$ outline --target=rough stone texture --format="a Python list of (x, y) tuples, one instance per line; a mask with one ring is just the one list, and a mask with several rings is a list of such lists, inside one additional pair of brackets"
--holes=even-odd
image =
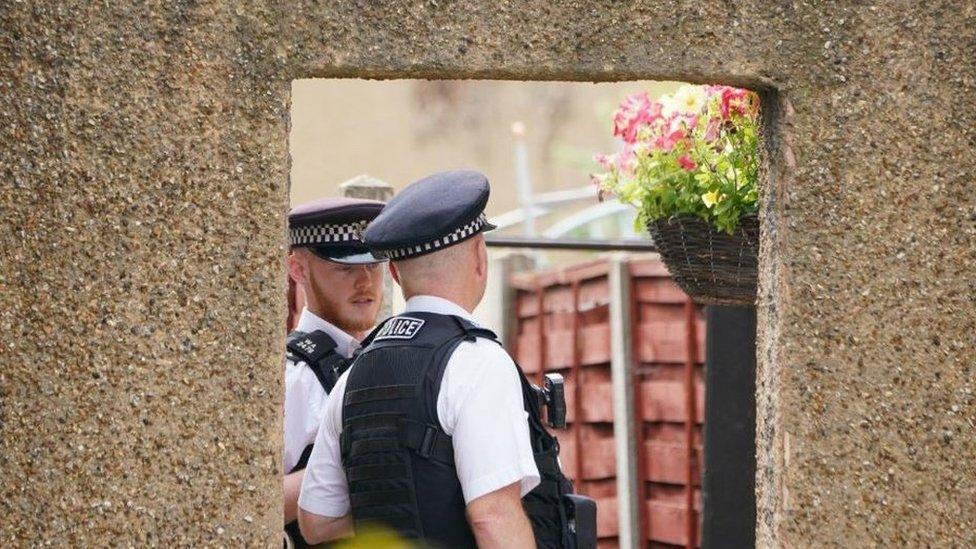
[(26, 545), (30, 535), (63, 546), (206, 544), (233, 546), (280, 541), (280, 446), (281, 354), (284, 332), (284, 228), (286, 169), (287, 78), (279, 76), (271, 38), (277, 34), (268, 14), (179, 2), (157, 11), (116, 4), (41, 2), (0, 6), (0, 214), (0, 331), (3, 335), (0, 391), (0, 546)]
[(0, 331), (4, 336), (0, 377), (0, 541), (17, 546), (37, 531), (57, 545), (102, 545), (113, 535), (135, 544), (277, 544), (280, 382), (284, 281), (283, 268), (288, 81), (308, 76), (443, 77), (602, 80), (653, 78), (729, 83), (777, 90), (765, 96), (771, 130), (759, 331), (758, 541), (762, 546), (976, 545), (976, 510), (974, 366), (976, 362), (976, 157), (975, 6), (970, 2), (805, 3), (432, 0), (411, 3), (359, 1), (325, 3), (175, 2), (152, 8), (118, 3), (8, 2), (0, 6), (0, 214)]

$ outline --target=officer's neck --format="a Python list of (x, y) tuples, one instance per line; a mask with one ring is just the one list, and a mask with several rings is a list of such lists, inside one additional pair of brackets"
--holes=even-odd
[(358, 331), (350, 330), (346, 327), (342, 326), (325, 314), (317, 307), (316, 307), (311, 303), (306, 303), (306, 309), (320, 319), (331, 324), (343, 332), (354, 338), (357, 342), (361, 342), (365, 337), (369, 331)]
[(480, 301), (481, 296), (474, 296), (462, 291), (450, 291), (450, 289), (429, 289), (424, 291), (404, 292), (404, 299), (407, 300), (417, 296), (429, 296), (441, 298), (459, 306), (471, 315)]

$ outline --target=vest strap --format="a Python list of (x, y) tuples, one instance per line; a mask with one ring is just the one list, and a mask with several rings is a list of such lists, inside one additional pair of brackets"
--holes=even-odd
[(390, 428), (396, 428), (398, 418), (404, 416), (402, 412), (395, 411), (391, 412), (380, 412), (355, 416), (345, 420), (344, 429), (352, 427), (367, 429)]
[(299, 331), (295, 331), (288, 335), (286, 345), (287, 349), (297, 356), (301, 360), (310, 364), (317, 362), (336, 349), (337, 343), (327, 334), (319, 329), (309, 333)]
[[(385, 508), (369, 507), (364, 509), (361, 513), (357, 510), (355, 517), (355, 521), (394, 520), (412, 520), (413, 516), (410, 512), (402, 508)], [(414, 528), (413, 523), (409, 527)]]
[(374, 438), (352, 441), (348, 441), (348, 437), (341, 437), (342, 439), (340, 443), (342, 447), (343, 459), (364, 454), (383, 452), (394, 452), (399, 451), (400, 447), (397, 439), (392, 437)]
[(530, 518), (540, 518), (558, 522), (560, 519), (560, 513), (558, 505), (555, 505), (551, 503), (538, 501), (523, 501), (523, 507)]
[(556, 476), (561, 475), (561, 471), (557, 459), (556, 454), (550, 451), (543, 452), (538, 452), (534, 454), (535, 461), (540, 473), (543, 473)]
[(299, 361), (305, 362), (312, 371), (327, 394), (331, 392), (339, 378), (352, 362), (336, 352), (337, 344), (333, 338), (323, 331), (317, 330), (310, 333), (295, 331), (290, 334), (287, 339), (286, 348), (293, 358)]
[(452, 315), (450, 317), (459, 327), (463, 331), (465, 335), (464, 339), (468, 341), (475, 341), (478, 337), (494, 341), (500, 345), (502, 343), (498, 340), (498, 336), (492, 331), (490, 329), (475, 325), (466, 319)]
[[(296, 549), (303, 549), (310, 546), (301, 535), (297, 519), (291, 522), (286, 524), (284, 528), (286, 537)], [(293, 473), (305, 469), (307, 465), (309, 458), (313, 448), (313, 444), (309, 444), (304, 449), (297, 463), (289, 473)]]
[(411, 384), (395, 385), (377, 387), (347, 391), (344, 400), (344, 406), (379, 401), (412, 398), (416, 395), (417, 385)]
[(532, 490), (532, 493), (543, 498), (558, 499), (561, 495), (560, 487), (557, 482), (550, 480), (544, 480)]
[(306, 468), (308, 462), (313, 448), (313, 444), (308, 444), (303, 450), (297, 463), (289, 473), (292, 473)]
[(340, 376), (348, 369), (352, 361), (343, 357), (336, 352), (333, 352), (320, 361), (309, 365), (316, 377), (327, 394), (331, 393)]
[(391, 478), (404, 477), (410, 474), (407, 465), (403, 463), (389, 464), (364, 465), (352, 467), (346, 470), (348, 482), (353, 482), (369, 480), (382, 480)]
[(350, 494), (350, 502), (353, 507), (362, 507), (380, 505), (390, 505), (409, 504), (413, 501), (409, 490), (404, 488), (395, 490), (382, 490), (354, 493)]
[(454, 464), (454, 455), (452, 438), (435, 426), (408, 419), (402, 419), (399, 423), (399, 441), (401, 445), (416, 452), (421, 458), (432, 458), (450, 464)]

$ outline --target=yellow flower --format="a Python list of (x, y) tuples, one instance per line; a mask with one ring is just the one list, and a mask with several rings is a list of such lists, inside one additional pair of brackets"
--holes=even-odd
[(701, 195), (702, 200), (706, 207), (710, 208), (720, 201), (721, 197), (718, 191), (712, 191)]

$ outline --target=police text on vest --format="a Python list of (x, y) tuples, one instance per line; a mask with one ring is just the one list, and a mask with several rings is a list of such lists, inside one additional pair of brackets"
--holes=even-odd
[(391, 319), (384, 325), (374, 339), (376, 340), (387, 339), (411, 339), (415, 337), (425, 322), (424, 320), (410, 317), (400, 316)]

